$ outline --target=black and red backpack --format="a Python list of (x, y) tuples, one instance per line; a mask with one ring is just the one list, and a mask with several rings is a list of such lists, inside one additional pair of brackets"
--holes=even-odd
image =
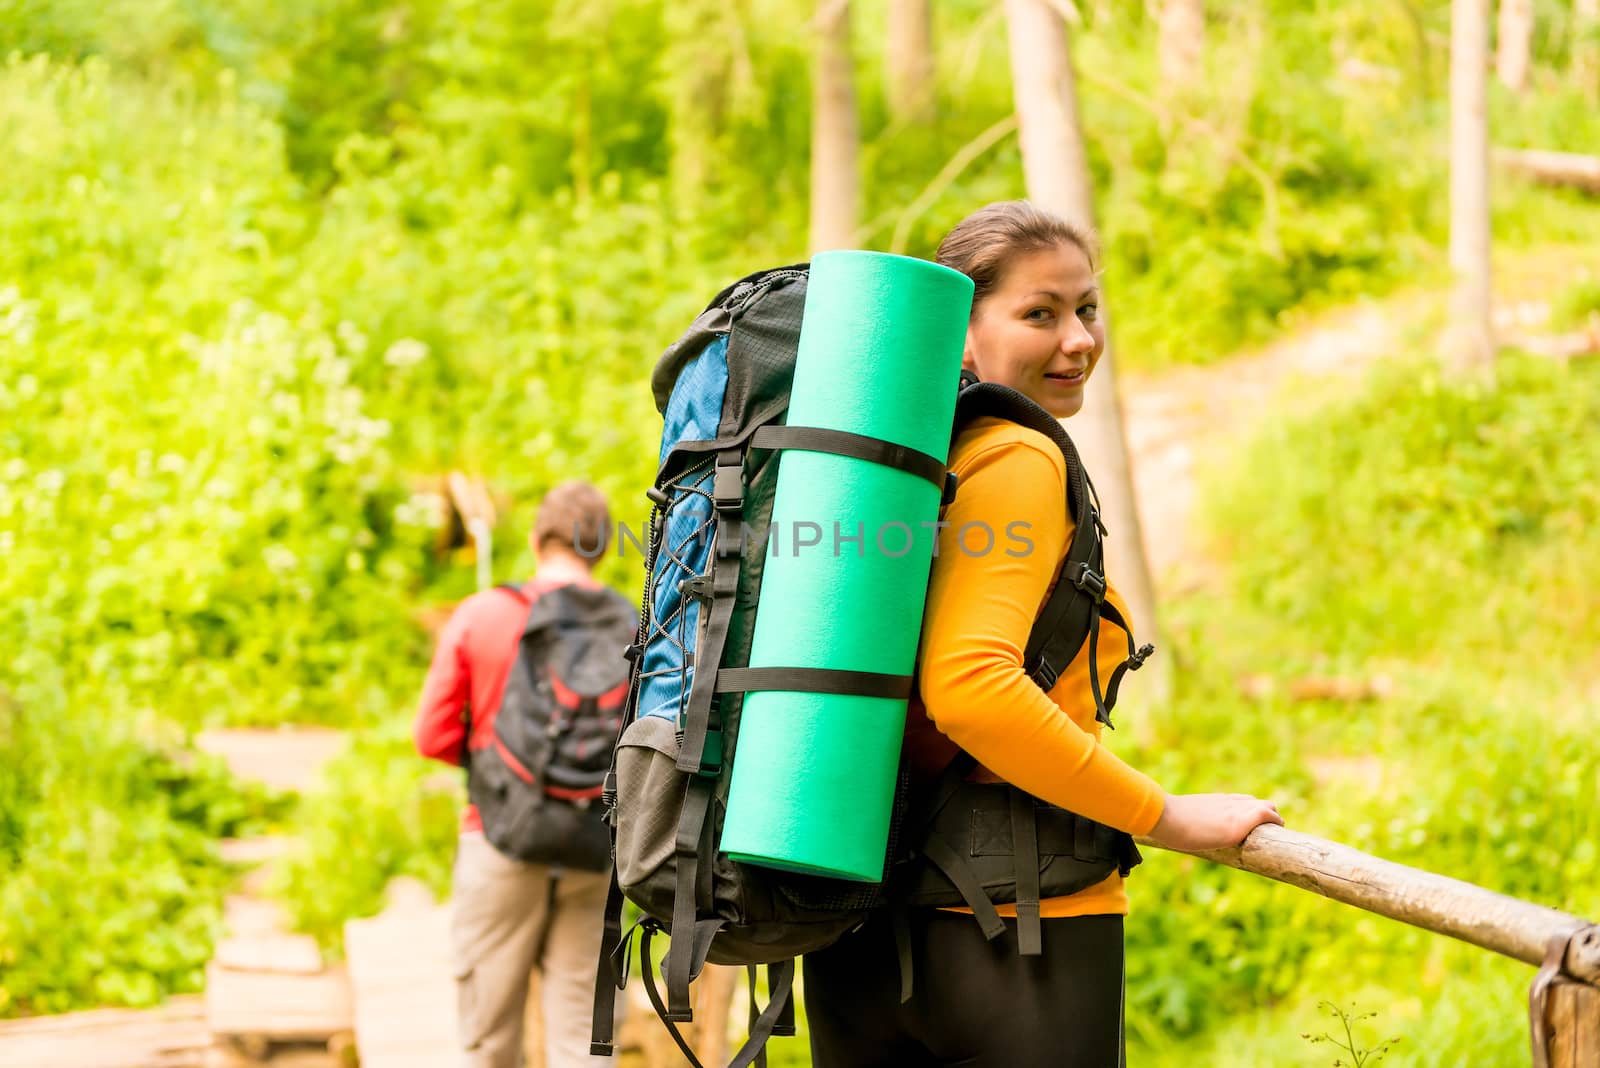
[(621, 653), (633, 639), (637, 623), (634, 606), (609, 588), (566, 585), (542, 588), (505, 585), (496, 588), (529, 607), (516, 656), (495, 716), (491, 743), (468, 753), (468, 791), (481, 816), (486, 839), (503, 853), (521, 860), (603, 872), (610, 864), (610, 843), (600, 800), (624, 712), (629, 685), (629, 665)]

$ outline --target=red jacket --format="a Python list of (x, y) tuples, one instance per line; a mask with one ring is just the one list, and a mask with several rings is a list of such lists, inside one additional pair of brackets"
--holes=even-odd
[[(415, 746), (423, 756), (464, 767), (468, 750), (479, 750), (493, 743), (494, 720), (528, 614), (528, 604), (502, 589), (491, 589), (477, 592), (460, 603), (442, 630), (424, 687), (414, 727)], [(567, 578), (541, 580), (537, 578), (521, 587), (530, 599), (550, 589), (572, 582)], [(481, 820), (475, 806), (469, 803), (462, 815), (461, 831), (481, 831)], [(596, 587), (600, 583), (590, 579), (581, 585)]]

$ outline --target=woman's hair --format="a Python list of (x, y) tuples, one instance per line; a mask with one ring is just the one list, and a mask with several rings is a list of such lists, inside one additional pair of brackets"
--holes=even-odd
[(1092, 232), (1028, 201), (1017, 200), (991, 203), (968, 216), (950, 231), (939, 245), (936, 256), (937, 262), (966, 274), (974, 283), (974, 311), (997, 284), (1013, 258), (1020, 254), (1045, 250), (1071, 243), (1083, 252), (1093, 271), (1097, 253), (1096, 240)]
[(610, 513), (606, 499), (600, 490), (586, 481), (570, 480), (553, 487), (539, 505), (533, 533), (535, 545), (542, 551), (552, 546), (570, 551), (578, 550), (590, 558), (599, 556), (609, 543), (610, 527)]

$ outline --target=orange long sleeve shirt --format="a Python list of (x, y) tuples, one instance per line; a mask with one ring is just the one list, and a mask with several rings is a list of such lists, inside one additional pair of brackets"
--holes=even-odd
[[(1162, 814), (1164, 793), (1153, 780), (1122, 761), (1104, 745), (1089, 682), (1088, 642), (1047, 695), (1023, 671), (1024, 649), (1030, 631), (1058, 577), (1073, 532), (1066, 508), (1066, 469), (1059, 449), (1042, 434), (999, 419), (977, 420), (956, 442), (949, 464), (959, 479), (958, 492), (946, 511), (928, 593), (917, 689), (928, 722), (995, 776), (1049, 802), (1135, 835), (1148, 833)], [(1042, 902), (1044, 918), (1128, 912), (1122, 877), (1114, 873), (1104, 881), (1076, 894)], [(1119, 627), (1102, 620), (1098, 675), (1105, 681), (1126, 654), (1126, 640)], [(1114, 590), (1107, 595), (1127, 619), (1127, 608)], [(1015, 915), (1014, 906), (1005, 906), (1001, 915)]]

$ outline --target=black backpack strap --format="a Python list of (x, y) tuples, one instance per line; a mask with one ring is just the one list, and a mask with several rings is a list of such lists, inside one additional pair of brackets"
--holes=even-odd
[(677, 1026), (677, 1018), (668, 1009), (661, 997), (655, 977), (650, 950), (651, 941), (655, 931), (654, 926), (647, 926), (641, 939), (640, 953), (641, 957), (641, 973), (650, 1003), (688, 1063), (693, 1068), (706, 1068), (697, 1058), (694, 1051)]
[[(1155, 649), (1151, 644), (1135, 649), (1131, 628), (1105, 597), (1107, 588), (1103, 562), (1103, 530), (1094, 489), (1075, 447), (1061, 423), (1024, 394), (1004, 386), (980, 382), (964, 371), (958, 399), (954, 432), (957, 436), (974, 419), (987, 416), (1005, 419), (1046, 435), (1057, 445), (1065, 461), (1068, 516), (1073, 525), (1073, 538), (1056, 584), (1032, 630), (1024, 654), (1024, 670), (1047, 693), (1088, 641), (1091, 689), (1096, 705), (1096, 719), (1109, 727), (1119, 685), (1128, 670), (1138, 670)], [(1101, 616), (1121, 625), (1128, 636), (1128, 657), (1118, 666), (1109, 686), (1101, 690), (1097, 654)]]
[(913, 676), (839, 669), (777, 667), (722, 669), (716, 672), (716, 692), (785, 691), (906, 699), (913, 693)]
[(769, 1002), (763, 1009), (756, 1000), (756, 988), (758, 977), (758, 965), (747, 965), (749, 1004), (748, 1036), (728, 1068), (745, 1068), (752, 1065), (756, 1068), (766, 1068), (765, 1045), (769, 1038), (776, 1036), (791, 1036), (795, 1034), (792, 988), (796, 961), (790, 960), (768, 966)]
[(972, 912), (987, 940), (992, 941), (1005, 932), (1004, 924), (981, 883), (957, 851), (938, 835), (929, 835), (922, 844), (923, 854), (956, 888)]
[(720, 724), (712, 724), (717, 674), (735, 604), (742, 548), (743, 462), (744, 448), (723, 449), (716, 454), (711, 495), (717, 519), (710, 563), (710, 597), (702, 607), (702, 643), (695, 653), (696, 665), (682, 723), (677, 768), (689, 777), (675, 843), (676, 883), (671, 931), (686, 951), (667, 955), (668, 1014), (679, 1021), (693, 1019), (687, 986), (704, 962), (704, 951), (689, 952), (690, 944), (699, 942), (702, 926), (720, 922), (698, 918), (713, 913), (710, 859), (713, 847), (713, 797), (723, 755)]
[(1008, 791), (1016, 877), (1015, 907), (1018, 924), (1017, 936), (1020, 956), (1042, 955), (1041, 897), (1036, 809), (1031, 796), (1012, 786)]
[(934, 456), (883, 439), (825, 428), (774, 424), (769, 424), (758, 429), (751, 439), (752, 447), (760, 449), (792, 449), (833, 454), (863, 460), (904, 471), (931, 483), (942, 491), (946, 482), (946, 464)]
[(710, 561), (711, 583), (709, 603), (702, 607), (704, 644), (695, 651), (696, 668), (691, 684), (684, 718), (677, 769), (693, 776), (720, 770), (703, 768), (717, 675), (734, 609), (742, 550), (743, 448), (731, 448), (717, 452), (713, 474), (712, 497), (717, 523)]
[(621, 922), (624, 899), (616, 871), (613, 865), (603, 918), (602, 940), (598, 956), (591, 1030), (591, 1056), (608, 1056), (614, 1055), (614, 1039), (616, 992), (624, 987), (627, 970), (626, 961), (617, 961), (618, 951), (623, 949)]

